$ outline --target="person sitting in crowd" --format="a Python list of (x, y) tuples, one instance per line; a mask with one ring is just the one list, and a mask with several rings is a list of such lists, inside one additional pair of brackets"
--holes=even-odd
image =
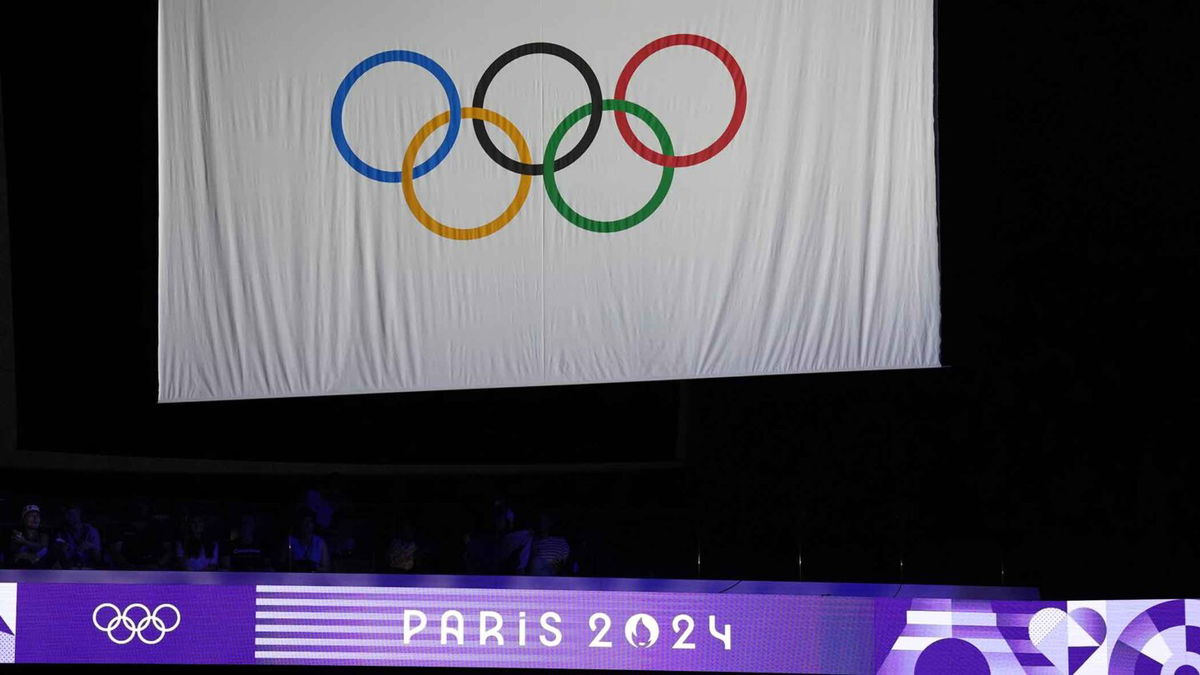
[(284, 557), (287, 567), (290, 571), (305, 571), (326, 572), (330, 570), (330, 556), (328, 548), (324, 539), (315, 533), (314, 515), (308, 511), (302, 512), (297, 521), (294, 534), (288, 536), (284, 553)]
[(353, 554), (356, 544), (353, 534), (345, 529), (343, 522), (347, 513), (352, 511), (352, 502), (347, 496), (346, 482), (343, 476), (335, 473), (325, 477), (317, 485), (306, 490), (299, 506), (313, 514), (316, 534), (326, 542), (333, 555), (348, 556)]
[(564, 537), (553, 535), (554, 524), (553, 517), (544, 512), (538, 515), (536, 528), (533, 538), (527, 573), (531, 575), (552, 576), (563, 574), (570, 554), (570, 546)]
[(41, 530), (41, 515), (40, 508), (36, 505), (28, 505), (23, 508), (21, 516), (21, 527), (11, 533), (8, 559), (11, 567), (32, 568), (44, 567), (49, 562), (47, 558), (49, 553), (49, 536)]
[(227, 552), (222, 558), (221, 568), (242, 571), (262, 571), (271, 569), (270, 560), (265, 554), (257, 536), (257, 520), (252, 514), (245, 514), (240, 519), (239, 526), (235, 529), (231, 530), (229, 540), (225, 549)]
[(62, 568), (81, 569), (91, 569), (97, 567), (101, 561), (101, 539), (97, 529), (84, 521), (81, 506), (74, 504), (67, 507), (65, 514), (65, 524), (55, 541), (55, 559)]
[(515, 517), (512, 510), (501, 501), (497, 500), (492, 507), (486, 529), (480, 532), (468, 535), (466, 541), (464, 561), (467, 572), (473, 574), (519, 574), (527, 567), (530, 553), (531, 536), (529, 531), (513, 529)]
[(393, 535), (389, 543), (387, 554), (387, 563), (388, 571), (406, 573), (423, 572), (426, 557), (424, 547), (418, 543), (412, 523), (408, 520), (402, 518), (394, 525)]
[(116, 569), (154, 569), (162, 558), (171, 558), (173, 545), (168, 534), (169, 528), (169, 517), (164, 514), (156, 515), (149, 499), (144, 497), (135, 497), (129, 505), (130, 511), (121, 518), (123, 522), (115, 532), (114, 540), (108, 548), (108, 555), (111, 566)]
[(216, 540), (205, 535), (206, 525), (204, 516), (194, 515), (186, 518), (181, 539), (175, 542), (174, 549), (166, 562), (175, 569), (180, 569), (190, 571), (208, 571), (217, 569), (219, 560), (219, 547)]

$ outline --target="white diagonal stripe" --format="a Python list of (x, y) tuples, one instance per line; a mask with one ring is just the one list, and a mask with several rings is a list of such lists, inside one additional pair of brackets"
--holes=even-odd
[[(411, 644), (405, 645), (401, 638), (385, 639), (359, 638), (316, 638), (312, 637), (296, 638), (256, 637), (255, 646), (306, 646), (310, 647), (327, 646), (356, 646), (379, 647), (391, 647), (414, 646)], [(427, 644), (437, 645), (436, 640)]]
[[(390, 599), (323, 598), (319, 599), (297, 598), (266, 598), (260, 597), (255, 600), (257, 606), (331, 607), (369, 607), (407, 609), (432, 608), (463, 608), (467, 609), (478, 608), (494, 608), (497, 602), (473, 602), (458, 600), (429, 600), (419, 597), (400, 597)], [(505, 599), (505, 605), (514, 609), (538, 606), (536, 597), (522, 600)]]
[(394, 633), (399, 634), (403, 632), (403, 627), (398, 624), (389, 626), (351, 625), (304, 625), (272, 624), (257, 624), (256, 632), (326, 633), (356, 633), (381, 634)]
[(898, 638), (893, 646), (893, 651), (922, 651), (927, 647), (938, 640), (943, 639), (943, 637), (925, 637), (903, 636)]
[(256, 587), (256, 593), (306, 593), (339, 594), (400, 595), (411, 595), (425, 593), (470, 595), (477, 594), (482, 590), (527, 591), (547, 592), (536, 589), (507, 588), (503, 589), (483, 589), (448, 587), (373, 587), (351, 586), (300, 586), (260, 585)]
[(314, 612), (292, 611), (256, 611), (255, 619), (337, 619), (341, 620), (352, 619), (376, 619), (401, 621), (404, 615), (399, 612), (386, 613), (370, 612)]
[(514, 654), (509, 651), (502, 654), (496, 653), (469, 653), (449, 651), (439, 653), (365, 652), (303, 651), (279, 650), (255, 650), (255, 659), (294, 659), (317, 660), (354, 660), (358, 661), (373, 660), (399, 661), (408, 660), (469, 661), (502, 660), (507, 662), (514, 661), (532, 661), (545, 660), (546, 655), (539, 656)]
[(925, 625), (986, 626), (996, 626), (996, 617), (995, 613), (909, 610), (907, 614), (907, 623)]

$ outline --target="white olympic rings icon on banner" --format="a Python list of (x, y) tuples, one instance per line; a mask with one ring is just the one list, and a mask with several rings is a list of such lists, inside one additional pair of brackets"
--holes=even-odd
[[(136, 637), (143, 643), (149, 645), (157, 644), (170, 632), (180, 625), (181, 615), (177, 607), (171, 604), (160, 604), (152, 612), (146, 605), (138, 603), (131, 604), (123, 611), (112, 603), (104, 603), (97, 606), (93, 612), (92, 620), (95, 627), (106, 634), (113, 643), (121, 645), (129, 643)], [(103, 626), (98, 620), (101, 610), (109, 608), (116, 614)], [(164, 610), (169, 610), (175, 614), (174, 622), (169, 626), (157, 615)], [(148, 640), (143, 632), (151, 626), (158, 635), (154, 640)], [(144, 615), (135, 622), (130, 613), (139, 610)], [(128, 630), (128, 636), (122, 639), (113, 633), (120, 634)]]

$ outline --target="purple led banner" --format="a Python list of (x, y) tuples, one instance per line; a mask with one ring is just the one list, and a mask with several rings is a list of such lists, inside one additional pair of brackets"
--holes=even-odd
[(133, 663), (220, 664), (253, 663), (254, 587), (117, 584), (15, 584), (17, 617), (15, 661), (19, 663)]
[(35, 572), (0, 575), (0, 604), (0, 663), (115, 663), (373, 665), (672, 671), (916, 674), (1013, 673), (1088, 675), (1123, 673), (1200, 673), (1200, 600), (1045, 601), (994, 598), (1029, 597), (1012, 589), (991, 589), (991, 596), (949, 587), (917, 589), (944, 597), (898, 597), (903, 589), (858, 595), (813, 595), (804, 584), (738, 584), (702, 581), (573, 580), (533, 581), (524, 578), (398, 577), (152, 573), (132, 577), (119, 573)]
[(255, 657), (259, 663), (354, 664), (485, 667), (592, 668), (651, 671), (794, 672), (864, 672), (871, 669), (873, 601), (867, 598), (534, 590), (429, 589), (341, 587), (258, 586), (256, 598)]
[(227, 663), (624, 669), (628, 670), (706, 670), (732, 672), (863, 672), (871, 668), (873, 599), (781, 595), (558, 590), (267, 585), (249, 586), (122, 584), (21, 583), (0, 585), (16, 590), (16, 663)]

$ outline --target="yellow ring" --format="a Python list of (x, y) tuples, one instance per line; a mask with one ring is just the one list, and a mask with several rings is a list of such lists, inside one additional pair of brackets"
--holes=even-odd
[[(532, 180), (531, 175), (521, 175), (517, 192), (511, 203), (500, 216), (481, 226), (473, 228), (456, 228), (445, 225), (435, 219), (424, 210), (415, 193), (412, 176), (416, 156), (423, 142), (439, 127), (448, 124), (450, 115), (448, 111), (437, 116), (423, 126), (410, 141), (403, 160), (402, 169), (402, 186), (406, 202), (411, 212), (422, 225), (434, 233), (446, 238), (458, 240), (471, 240), (489, 236), (502, 228), (517, 215), (529, 192)], [(495, 125), (511, 139), (522, 163), (531, 163), (531, 156), (526, 141), (513, 123), (497, 113), (482, 108), (464, 107), (461, 114), (464, 119), (476, 119)]]

